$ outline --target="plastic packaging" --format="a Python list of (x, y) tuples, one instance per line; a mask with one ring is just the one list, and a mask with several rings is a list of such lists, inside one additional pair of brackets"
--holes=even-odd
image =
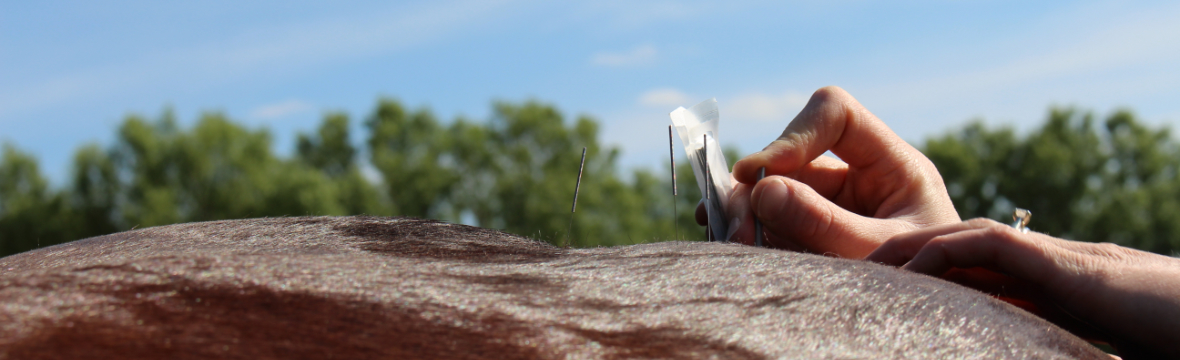
[(728, 164), (719, 144), (719, 114), (716, 98), (701, 102), (690, 109), (680, 107), (670, 113), (671, 120), (681, 138), (688, 158), (691, 164), (701, 193), (708, 199), (705, 203), (712, 239), (716, 241), (725, 241), (728, 233), (729, 220), (725, 213), (732, 187)]

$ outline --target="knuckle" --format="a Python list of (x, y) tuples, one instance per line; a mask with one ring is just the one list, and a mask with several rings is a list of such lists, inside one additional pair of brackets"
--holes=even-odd
[(914, 171), (914, 176), (924, 184), (937, 184), (945, 186), (943, 178), (935, 165), (930, 159), (923, 155), (916, 149), (910, 147), (907, 151), (908, 155), (908, 159)]
[(1018, 231), (1008, 226), (989, 220), (993, 224), (985, 228), (984, 234), (988, 238), (994, 239), (1007, 242), (1017, 242), (1021, 240), (1021, 233)]
[(826, 208), (820, 208), (817, 214), (813, 232), (814, 236), (823, 236), (829, 233), (835, 222), (835, 217), (830, 210)]
[(798, 229), (797, 235), (799, 236), (799, 239), (809, 239), (817, 237), (818, 235), (822, 233), (820, 223), (824, 221), (821, 218), (817, 217), (793, 216), (794, 219), (792, 228)]
[(1093, 244), (1094, 251), (1092, 251), (1093, 254), (1110, 260), (1123, 259), (1134, 254), (1129, 249), (1110, 242), (1099, 243)]
[(986, 218), (974, 218), (972, 219), (966, 220), (966, 223), (972, 227), (981, 229), (994, 227), (997, 225), (1004, 226), (993, 220)]
[(900, 231), (890, 236), (880, 247), (893, 246), (896, 244), (903, 242), (911, 236), (908, 231)]
[(930, 239), (924, 247), (929, 247), (936, 248), (940, 249), (945, 247), (949, 242), (949, 238), (945, 235), (939, 235)]
[(1112, 253), (1117, 253), (1122, 252), (1123, 248), (1114, 243), (1106, 242), (1101, 242), (1094, 245), (1105, 252)]

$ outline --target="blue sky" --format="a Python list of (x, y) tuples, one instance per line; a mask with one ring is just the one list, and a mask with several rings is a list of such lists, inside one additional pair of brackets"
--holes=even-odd
[(668, 111), (717, 97), (722, 114), (722, 140), (746, 153), (760, 149), (779, 134), (815, 88), (827, 85), (843, 86), (908, 141), (916, 143), (977, 118), (1026, 130), (1040, 123), (1050, 105), (1075, 105), (1104, 114), (1118, 107), (1132, 108), (1151, 124), (1173, 124), (1180, 116), (1180, 4), (1163, 2), (965, 1), (689, 1), (606, 1), (582, 2), (496, 1), (367, 2), (239, 1), (167, 2), (147, 1), (65, 2), (4, 0), (0, 10), (0, 137), (40, 157), (44, 171), (59, 183), (65, 177), (74, 148), (86, 142), (110, 143), (116, 126), (129, 112), (154, 117), (170, 105), (184, 124), (191, 124), (202, 111), (221, 111), (250, 126), (271, 129), (277, 152), (290, 153), (295, 132), (313, 130), (326, 110), (350, 112), (357, 127), (381, 95), (397, 98), (413, 107), (427, 106), (443, 119), (486, 117), (492, 101), (538, 99), (554, 104), (570, 115), (589, 114), (603, 122), (601, 138), (624, 149), (624, 167), (664, 164)]

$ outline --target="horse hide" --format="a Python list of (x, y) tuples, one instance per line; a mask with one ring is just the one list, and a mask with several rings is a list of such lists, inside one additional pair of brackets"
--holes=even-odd
[(1106, 355), (1081, 339), (1029, 313), (968, 288), (934, 278), (866, 262), (720, 243), (668, 242), (603, 248), (565, 249), (494, 230), (408, 218), (344, 217), (302, 217), (203, 222), (142, 229), (66, 243), (0, 259), (0, 359), (92, 358), (155, 359), (159, 358), (324, 359), (409, 358), (504, 359), (528, 358), (929, 359), (1105, 359)]

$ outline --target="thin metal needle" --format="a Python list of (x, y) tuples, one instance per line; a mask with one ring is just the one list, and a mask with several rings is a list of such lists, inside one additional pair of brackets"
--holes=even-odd
[(711, 176), (708, 161), (708, 137), (706, 133), (703, 137), (703, 153), (705, 169), (704, 174), (706, 178), (705, 181), (706, 216), (707, 220), (706, 228), (708, 241), (716, 241), (711, 230), (711, 218), (708, 214), (708, 210), (710, 205), (710, 200), (711, 186), (710, 182)]
[(670, 162), (673, 196), (672, 200), (674, 213), (673, 222), (674, 235), (675, 239), (679, 240), (677, 222), (678, 218), (677, 203), (676, 195), (677, 197), (676, 171), (673, 147), (673, 128), (670, 124), (668, 127), (669, 139), (669, 146)]
[(586, 155), (586, 147), (584, 147), (582, 153), (580, 164), (579, 171), (576, 184), (572, 207), (571, 208), (571, 213), (576, 212), (576, 205), (578, 194), (580, 188), (580, 184), (583, 172)]
[(586, 155), (586, 147), (584, 147), (582, 153), (580, 165), (575, 189), (569, 224), (566, 235), (566, 240), (564, 246), (567, 247), (569, 246), (569, 240), (568, 242), (569, 235), (572, 230), (572, 226), (574, 217), (574, 213), (576, 212), (576, 206), (578, 194), (580, 188), (580, 184), (583, 172)]
[[(755, 242), (756, 247), (763, 247), (763, 230), (762, 225), (759, 219), (755, 215), (754, 220), (756, 241)], [(761, 181), (765, 176), (766, 170), (764, 166), (759, 169), (758, 181)]]

